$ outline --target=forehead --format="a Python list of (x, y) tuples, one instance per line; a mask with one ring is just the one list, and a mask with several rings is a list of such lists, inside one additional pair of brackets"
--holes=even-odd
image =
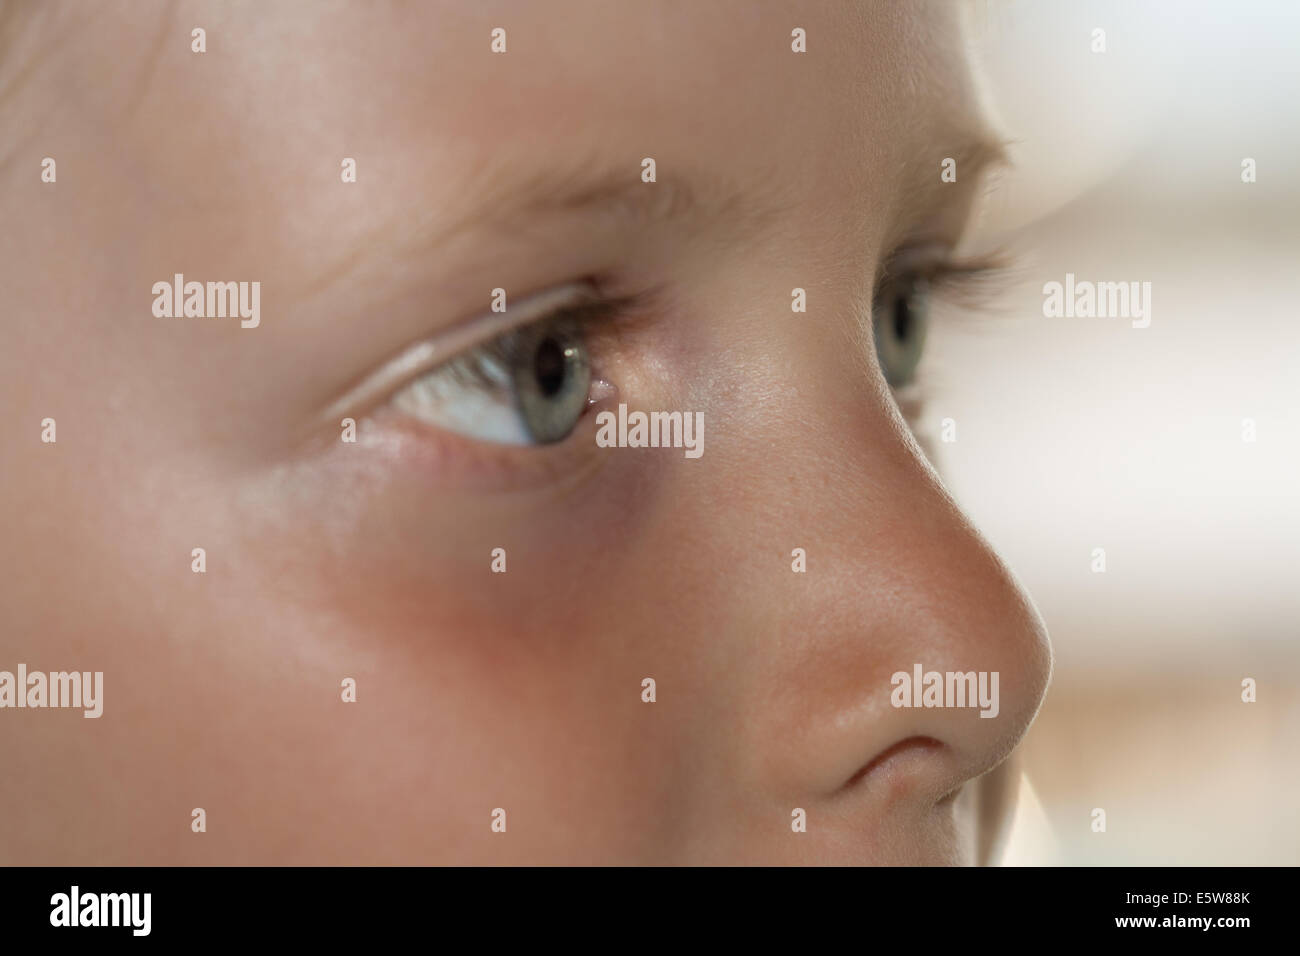
[[(154, 202), (170, 197), (211, 219), (259, 211), (280, 245), (307, 247), (329, 237), (356, 242), (411, 216), (473, 219), (479, 206), (519, 182), (580, 181), (586, 168), (605, 174), (625, 166), (635, 178), (645, 157), (654, 157), (661, 175), (741, 183), (819, 212), (840, 211), (850, 196), (871, 229), (884, 233), (890, 212), (934, 185), (942, 157), (960, 155), (982, 136), (960, 30), (960, 6), (950, 2), (858, 3), (830, 0), (793, 6), (780, 0), (711, 0), (707, 3), (555, 0), (535, 2), (131, 4), (84, 21), (74, 10), (58, 27), (78, 33), (62, 50), (72, 75), (50, 86), (75, 111), (115, 120), (100, 131), (119, 145), (105, 154), (149, 174), (121, 177), (127, 190), (147, 187)], [(360, 183), (383, 186), (324, 202), (342, 157), (356, 157)], [(190, 31), (205, 29), (207, 53), (191, 52)], [(805, 32), (806, 53), (791, 50), (794, 30)], [(493, 52), (493, 30), (504, 30), (505, 53)]]
[[(671, 116), (681, 135), (703, 145), (728, 141), (737, 133), (750, 146), (758, 119), (780, 118), (792, 136), (831, 114), (856, 125), (923, 108), (960, 117), (966, 104), (966, 65), (960, 49), (959, 4), (921, 0), (890, 5), (826, 0), (793, 6), (781, 0), (621, 3), (593, 0), (410, 3), (161, 3), (146, 1), (87, 18), (77, 15), (45, 22), (62, 33), (83, 23), (85, 45), (103, 50), (101, 65), (113, 64), (125, 91), (215, 98), (253, 124), (285, 121), (290, 111), (307, 126), (346, 122), (351, 132), (427, 127), (431, 137), (452, 149), (454, 134), (469, 134), (491, 148), (493, 131), (537, 131), (539, 142), (556, 142), (563, 134), (591, 137), (657, 135)], [(187, 36), (192, 26), (207, 29), (208, 54), (192, 55)], [(791, 31), (805, 30), (807, 53), (791, 51)], [(492, 53), (491, 31), (505, 30), (507, 52)]]

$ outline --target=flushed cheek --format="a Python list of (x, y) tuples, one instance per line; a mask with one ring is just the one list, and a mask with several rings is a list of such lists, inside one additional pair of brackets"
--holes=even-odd
[[(613, 862), (650, 828), (658, 788), (645, 786), (645, 763), (659, 765), (641, 727), (639, 672), (622, 669), (615, 661), (565, 649), (563, 633), (533, 626), (531, 619), (515, 617), (503, 633), (496, 622), (466, 621), (450, 629), (405, 620), (354, 634), (355, 640), (378, 643), (357, 690), (370, 712), (351, 732), (357, 748), (390, 748), (392, 754), (347, 761), (355, 789), (378, 780), (403, 803), (394, 816), (421, 828), (421, 842), (448, 841), (465, 862), (531, 858), (537, 861)], [(498, 806), (507, 812), (512, 838), (508, 847), (489, 844), (488, 814)], [(447, 813), (428, 813), (432, 806), (447, 807)]]
[[(579, 825), (569, 818), (583, 802), (582, 791), (610, 795), (600, 806), (653, 813), (652, 788), (638, 785), (647, 758), (658, 768), (666, 743), (644, 724), (641, 681), (647, 663), (629, 652), (630, 635), (619, 583), (638, 579), (621, 571), (618, 542), (632, 530), (626, 499), (610, 491), (586, 493), (580, 506), (565, 494), (475, 497), (429, 491), (414, 472), (382, 476), (360, 469), (278, 480), (262, 495), (247, 494), (229, 525), (243, 530), (232, 548), (239, 557), (248, 619), (277, 620), (274, 640), (330, 678), (321, 692), (334, 703), (343, 677), (358, 674), (358, 708), (368, 716), (350, 733), (368, 774), (398, 790), (453, 781), (475, 807), (507, 788), (519, 804), (554, 799), (557, 833)], [(404, 754), (391, 768), (373, 755), (378, 740)], [(654, 638), (641, 633), (641, 649)]]

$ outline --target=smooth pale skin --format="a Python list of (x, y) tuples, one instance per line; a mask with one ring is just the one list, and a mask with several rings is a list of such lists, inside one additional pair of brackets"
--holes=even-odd
[[(564, 2), (411, 4), (118, 3), (92, 16), (81, 3), (9, 10), (3, 40), (3, 278), (0, 669), (103, 670), (104, 717), (63, 710), (0, 710), (0, 861), (25, 864), (342, 863), (941, 863), (985, 860), (1004, 816), (1013, 748), (1038, 710), (1052, 662), (1043, 627), (1025, 595), (942, 489), (901, 419), (864, 333), (879, 261), (906, 241), (955, 242), (979, 185), (973, 173), (941, 185), (939, 164), (982, 135), (954, 4), (755, 3)], [(706, 454), (688, 461), (678, 449), (596, 449), (590, 414), (566, 443), (537, 449), (487, 444), (378, 408), (358, 410), (360, 441), (345, 445), (324, 413), (340, 395), (407, 346), (484, 314), (496, 286), (517, 302), (594, 274), (623, 292), (663, 287), (655, 309), (592, 342), (593, 362), (633, 408), (703, 411)], [(890, 674), (912, 668), (999, 671), (1001, 713), (890, 707)], [(178, 272), (198, 281), (262, 281), (261, 322), (153, 317), (151, 285)], [(550, 208), (555, 177), (577, 191), (610, 178), (680, 198), (639, 219), (634, 201)], [(42, 157), (57, 159), (57, 184), (40, 183)], [(42, 418), (57, 419), (57, 445), (40, 443)], [(808, 289), (808, 313), (791, 313), (792, 288)], [(495, 26), (507, 28), (508, 53), (489, 52)], [(358, 183), (339, 181), (343, 157), (357, 159)], [(190, 52), (192, 27), (207, 29), (207, 53)], [(793, 27), (807, 30), (808, 53), (790, 52)], [(495, 547), (507, 549), (508, 573), (489, 572)], [(656, 158), (659, 182), (640, 183), (645, 156)], [(791, 572), (792, 549), (807, 549), (807, 574)], [(343, 678), (357, 680), (357, 703), (341, 702)], [(206, 548), (207, 573), (191, 572), (194, 547)], [(207, 811), (207, 833), (190, 831), (194, 807)], [(792, 809), (807, 811), (807, 833), (791, 832)], [(507, 833), (491, 832), (493, 809), (507, 810)], [(644, 677), (657, 681), (657, 702), (641, 702)]]

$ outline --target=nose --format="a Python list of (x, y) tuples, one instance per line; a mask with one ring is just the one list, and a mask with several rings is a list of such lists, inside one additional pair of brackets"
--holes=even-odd
[(778, 680), (784, 689), (758, 744), (766, 784), (789, 799), (844, 807), (846, 798), (885, 816), (892, 811), (922, 812), (942, 803), (1009, 756), (1035, 717), (1050, 677), (1051, 653), (1043, 622), (1017, 580), (951, 499), (898, 418), (887, 414), (860, 426), (864, 431), (833, 449), (806, 449), (794, 461), (839, 461), (832, 478), (804, 476), (786, 485), (801, 497), (788, 511), (801, 517), (786, 530), (806, 554), (806, 572), (792, 574), (762, 600), (772, 641), (765, 687)]

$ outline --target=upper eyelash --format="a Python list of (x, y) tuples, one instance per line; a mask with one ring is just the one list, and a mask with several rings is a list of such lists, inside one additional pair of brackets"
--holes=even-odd
[(933, 288), (947, 299), (957, 298), (959, 304), (973, 311), (982, 311), (1005, 290), (1012, 276), (1015, 261), (1007, 254), (1001, 251), (980, 256), (958, 260), (943, 264), (936, 276), (930, 280)]
[[(964, 258), (947, 252), (923, 257), (910, 255), (908, 250), (900, 250), (886, 258), (879, 272), (879, 284), (883, 285), (900, 277), (920, 277), (935, 283), (948, 279), (987, 274), (1005, 269), (1008, 258), (1004, 252), (998, 251)], [(914, 257), (916, 264), (904, 266)]]
[(972, 256), (955, 256), (948, 252), (918, 260), (916, 264), (900, 268), (910, 258), (905, 250), (889, 256), (879, 274), (871, 304), (873, 314), (892, 288), (902, 280), (926, 280), (930, 286), (931, 302), (950, 306), (940, 313), (941, 320), (948, 321), (968, 319), (978, 321), (992, 318), (996, 311), (993, 307), (1014, 284), (1017, 259), (1003, 248), (985, 254)]
[(636, 315), (644, 312), (651, 293), (639, 293), (615, 296), (602, 293), (596, 288), (591, 297), (557, 309), (450, 358), (441, 364), (426, 371), (424, 375), (436, 374), (447, 375), (466, 386), (490, 389), (499, 387), (499, 378), (492, 373), (491, 366), (509, 366), (518, 356), (514, 353), (521, 338), (526, 331), (539, 325), (548, 326), (566, 325), (576, 330), (585, 340), (588, 329), (598, 323), (618, 317)]
[[(337, 422), (341, 417), (367, 414), (374, 408), (390, 400), (404, 388), (499, 339), (515, 329), (528, 327), (568, 310), (589, 325), (598, 313), (614, 314), (615, 310), (625, 310), (631, 318), (640, 313), (645, 303), (657, 290), (637, 295), (616, 296), (606, 293), (599, 281), (592, 279), (584, 283), (571, 283), (528, 298), (521, 308), (532, 312), (539, 297), (568, 301), (510, 326), (492, 336), (468, 342), (458, 347), (448, 345), (437, 338), (416, 342), (391, 358), (332, 402), (316, 420), (321, 424)], [(450, 328), (439, 335), (444, 339), (469, 339), (473, 337), (473, 325)], [(493, 317), (504, 326), (509, 322), (506, 313)]]
[(906, 260), (906, 251), (900, 251), (887, 258), (881, 270), (876, 287), (877, 299), (899, 279), (925, 279), (929, 284), (933, 295), (957, 299), (960, 305), (977, 310), (983, 308), (1003, 290), (1014, 272), (1015, 260), (1006, 250), (999, 250), (975, 256), (961, 257), (945, 254), (921, 260), (915, 266), (899, 269), (900, 263)]
[(549, 328), (565, 326), (583, 333), (590, 324), (609, 317), (617, 311), (617, 304), (608, 299), (594, 299), (573, 306), (563, 307), (536, 319), (521, 328), (515, 328), (454, 357), (423, 374), (445, 375), (463, 385), (489, 389), (499, 386), (499, 377), (492, 372), (492, 366), (508, 368), (518, 357), (519, 343), (527, 331), (539, 325)]

